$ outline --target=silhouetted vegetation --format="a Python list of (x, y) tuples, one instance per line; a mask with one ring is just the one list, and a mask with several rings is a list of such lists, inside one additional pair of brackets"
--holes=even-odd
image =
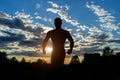
[(80, 64), (79, 56), (78, 55), (74, 55), (71, 60), (70, 64)]
[(108, 48), (104, 48), (102, 53), (106, 55), (101, 55), (98, 53), (94, 53), (90, 54), (88, 53), (84, 54), (84, 59), (82, 63), (80, 63), (79, 57), (78, 55), (74, 55), (71, 59), (71, 60), (70, 64), (61, 66), (59, 67), (55, 67), (50, 64), (48, 64), (45, 60), (41, 59), (39, 59), (35, 62), (28, 61), (28, 63), (24, 57), (23, 57), (21, 61), (19, 61), (15, 58), (17, 57), (8, 58), (7, 55), (7, 53), (5, 52), (0, 51), (0, 72), (1, 74), (0, 79), (2, 80), (2, 79), (6, 80), (8, 77), (6, 76), (10, 76), (9, 79), (16, 80), (23, 80), (27, 79), (38, 80), (48, 80), (55, 79), (53, 80), (59, 79), (63, 79), (61, 80), (68, 79), (66, 80), (70, 79), (77, 80), (75, 79), (86, 80), (118, 80), (120, 79), (119, 75), (120, 71), (119, 67), (120, 69), (119, 63), (120, 65), (120, 52), (116, 53), (116, 55), (107, 55), (112, 53), (112, 49)]
[(105, 47), (103, 50), (103, 56), (106, 56), (113, 55), (114, 50), (113, 50), (109, 47)]

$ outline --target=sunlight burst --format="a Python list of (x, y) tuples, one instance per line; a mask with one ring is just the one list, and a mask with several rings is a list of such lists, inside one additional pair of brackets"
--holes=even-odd
[(51, 53), (53, 49), (51, 48), (53, 47), (46, 47), (46, 49), (45, 49), (47, 53)]

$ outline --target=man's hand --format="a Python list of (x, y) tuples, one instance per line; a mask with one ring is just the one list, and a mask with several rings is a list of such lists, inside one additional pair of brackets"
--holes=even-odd
[(43, 50), (43, 54), (46, 54), (46, 50), (44, 48)]
[(72, 52), (72, 50), (68, 50), (67, 53), (67, 54), (71, 54)]

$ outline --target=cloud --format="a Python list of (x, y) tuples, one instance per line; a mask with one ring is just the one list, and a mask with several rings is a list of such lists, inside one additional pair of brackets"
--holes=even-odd
[(96, 53), (101, 53), (102, 51), (102, 47), (101, 49), (99, 45), (89, 46), (91, 45), (85, 45), (87, 46), (83, 45), (85, 46), (82, 45), (82, 46), (75, 48), (77, 49), (72, 52), (79, 55), (84, 55), (86, 53), (90, 54), (93, 53), (91, 54)]
[(100, 26), (105, 29), (109, 29), (116, 30), (120, 28), (118, 26), (114, 24), (115, 18), (115, 17), (111, 15), (113, 14), (111, 14), (103, 8), (100, 7), (102, 6), (91, 4), (93, 5), (89, 5), (87, 2), (86, 7), (90, 9), (95, 13), (93, 14), (96, 14), (97, 15), (99, 19), (98, 22), (102, 23), (101, 24)]
[[(46, 11), (51, 12), (60, 16), (61, 19), (65, 20), (68, 23), (72, 26), (72, 30), (70, 30), (71, 33), (72, 31), (75, 32), (72, 34), (74, 37), (75, 42), (78, 42), (79, 40), (85, 40), (85, 41), (88, 40), (84, 35), (84, 33), (81, 30), (85, 31), (86, 29), (89, 29), (89, 27), (85, 25), (80, 25), (80, 23), (77, 20), (75, 20), (70, 17), (69, 14), (67, 13), (68, 12), (63, 9), (63, 8), (65, 8), (65, 6), (68, 8), (68, 7), (71, 7), (67, 5), (66, 3), (65, 6), (60, 6), (57, 4), (57, 6), (59, 6), (59, 7), (56, 8), (56, 7), (54, 7), (52, 6), (51, 8), (47, 8)], [(66, 28), (69, 29), (69, 28)], [(68, 10), (70, 10), (68, 9)], [(73, 28), (73, 27), (75, 27)], [(56, 4), (56, 3), (55, 3)], [(80, 32), (81, 31), (81, 32)]]
[(109, 40), (106, 42), (113, 43), (120, 44), (120, 40)]
[(4, 36), (6, 37), (2, 36), (0, 37), (0, 41), (1, 41), (4, 42), (2, 41), (7, 42), (12, 42), (21, 40), (25, 39), (25, 36), (20, 34), (16, 34), (8, 32), (3, 31), (3, 32), (8, 34), (9, 35), (11, 36)]
[(37, 26), (40, 26), (38, 27), (43, 29), (43, 33), (47, 33), (48, 31), (53, 29), (53, 28), (40, 23), (36, 23)]
[[(13, 16), (6, 15), (6, 13), (2, 13), (1, 11), (0, 15), (1, 13), (0, 18), (0, 42), (2, 46), (0, 46), (0, 49), (3, 50), (8, 51), (8, 53), (13, 53), (17, 51), (19, 51), (17, 52), (21, 51), (21, 53), (27, 50), (28, 52), (34, 48), (36, 47), (37, 48), (40, 50), (40, 46), (42, 42), (43, 36), (45, 35), (44, 30), (44, 29), (47, 30), (47, 28), (45, 29), (46, 26), (41, 24), (35, 23), (33, 23), (31, 19), (33, 18), (28, 14), (23, 13), (25, 12), (18, 12), (14, 13), (17, 15)], [(28, 50), (28, 47), (30, 47), (32, 48)], [(17, 46), (15, 45), (16, 43), (17, 45)]]
[(94, 26), (95, 27), (89, 28), (89, 33), (88, 31), (90, 37), (91, 36), (92, 36), (96, 34), (101, 34), (103, 31), (98, 28)]
[(35, 12), (34, 15), (36, 15), (36, 16), (40, 14), (37, 12)]
[(36, 48), (41, 46), (38, 46), (42, 44), (42, 39), (37, 38), (35, 39), (36, 38), (29, 40), (23, 40), (19, 42), (19, 46), (34, 47), (36, 47)]
[(36, 9), (39, 9), (41, 6), (41, 4), (39, 3), (36, 4)]
[[(101, 50), (101, 46), (103, 46), (108, 45), (108, 41), (113, 39), (114, 35), (113, 36), (112, 30), (118, 30), (119, 28), (115, 23), (114, 25), (115, 19), (115, 17), (103, 8), (102, 7), (98, 5), (94, 5), (94, 3), (91, 4), (93, 5), (91, 5), (87, 3), (86, 6), (89, 9), (98, 17), (98, 20), (96, 20), (98, 24), (97, 26), (94, 25), (91, 27), (92, 26), (82, 25), (76, 20), (72, 19), (72, 17), (63, 9), (62, 8), (64, 7), (62, 7), (57, 4), (58, 7), (56, 7), (52, 6), (51, 8), (47, 8), (46, 11), (51, 12), (58, 15), (64, 20), (73, 26), (75, 26), (75, 31), (77, 31), (73, 33), (73, 35), (75, 42), (75, 46), (76, 46), (74, 50), (77, 51), (81, 50), (81, 49), (82, 47), (85, 48), (85, 49), (82, 49), (84, 51), (86, 49), (87, 49), (87, 51), (92, 51), (93, 49), (93, 52), (96, 52)], [(85, 43), (82, 42), (87, 42)], [(96, 47), (97, 45), (97, 49)]]
[[(72, 20), (70, 16), (69, 17), (68, 13), (62, 10), (61, 9), (62, 8), (66, 6), (66, 5), (61, 7), (60, 9), (59, 7), (60, 6), (56, 4), (58, 6), (57, 8), (53, 6), (52, 7), (54, 8), (48, 8), (45, 10), (56, 14), (58, 14), (61, 18), (62, 19), (63, 19), (67, 22), (73, 25), (74, 26), (78, 26), (79, 22), (75, 21), (77, 20)], [(53, 2), (49, 1), (52, 3), (53, 3)], [(68, 6), (67, 7), (68, 9)], [(55, 4), (55, 3), (54, 3), (54, 4)]]
[(69, 10), (70, 6), (69, 7), (66, 3), (64, 6), (60, 6), (57, 4), (51, 1), (47, 1), (47, 3), (51, 4), (53, 8), (57, 8), (64, 9), (65, 7), (65, 10)]
[(79, 24), (76, 20), (72, 20), (70, 16), (65, 12), (61, 10), (52, 8), (48, 8), (47, 11), (49, 11), (59, 15), (61, 18), (62, 19), (63, 19), (67, 22), (73, 25), (73, 26), (77, 26)]
[(29, 14), (28, 15), (23, 12), (21, 12), (23, 13), (19, 12), (14, 13), (17, 15), (15, 16), (14, 16), (10, 19), (8, 19), (0, 18), (0, 24), (3, 25), (1, 26), (5, 28), (2, 29), (1, 27), (2, 30), (7, 27), (8, 27), (7, 30), (10, 30), (11, 29), (15, 31), (15, 30), (21, 33), (29, 33), (29, 32), (33, 34), (36, 34), (37, 32), (41, 33), (39, 32), (43, 31), (42, 27), (38, 26), (37, 24), (33, 23)]
[[(39, 54), (37, 53), (42, 53), (38, 50), (41, 50), (41, 45), (42, 41), (46, 34), (49, 30), (54, 29), (50, 26), (45, 24), (45, 23), (50, 22), (50, 24), (51, 26), (52, 20), (53, 22), (52, 18), (48, 18), (46, 14), (44, 18), (44, 16), (37, 12), (41, 7), (42, 3), (38, 3), (34, 6), (36, 6), (36, 11), (35, 10), (34, 15), (32, 18), (31, 14), (27, 14), (24, 12), (25, 10), (15, 12), (15, 16), (12, 16), (6, 13), (2, 12), (0, 12), (0, 42), (1, 44), (0, 49), (6, 49), (9, 53), (17, 55), (24, 55), (35, 56)], [(98, 5), (94, 5), (94, 2), (92, 2), (92, 5), (91, 5), (87, 3), (86, 5), (87, 9), (90, 9), (97, 17), (96, 24), (91, 26), (91, 24), (89, 25), (82, 24), (76, 20), (71, 17), (73, 16), (68, 13), (70, 9), (73, 9), (67, 4), (63, 5), (59, 5), (56, 3), (48, 0), (46, 5), (50, 4), (50, 7), (47, 6), (47, 8), (45, 7), (46, 13), (52, 13), (53, 16), (57, 16), (56, 15), (63, 19), (67, 24), (69, 26), (63, 27), (66, 29), (70, 31), (75, 41), (75, 45), (74, 50), (75, 54), (77, 52), (81, 54), (87, 52), (87, 51), (92, 52), (96, 52), (101, 50), (103, 48), (100, 46), (106, 46), (109, 42), (112, 46), (112, 44), (116, 44), (115, 45), (119, 43), (119, 39), (114, 38), (115, 34), (111, 32), (114, 30), (119, 30), (118, 26), (119, 26), (119, 22), (117, 26), (115, 23), (115, 17), (106, 10), (100, 6)], [(42, 21), (44, 23), (39, 22), (36, 22), (39, 20), (37, 19), (41, 19), (38, 21)], [(118, 33), (119, 35), (119, 32), (115, 32)], [(69, 47), (69, 44), (68, 46), (65, 47)]]
[(98, 34), (91, 36), (92, 38), (98, 40), (99, 41), (103, 41), (108, 39), (109, 37), (109, 35), (105, 33), (101, 33), (103, 34)]
[(37, 19), (42, 19), (42, 17), (38, 16), (34, 17)]
[(81, 30), (85, 31), (85, 30), (89, 29), (89, 27), (85, 25), (78, 25), (76, 31), (79, 32)]
[(1, 11), (0, 12), (0, 18), (5, 19), (11, 19), (11, 16), (8, 14)]
[(30, 17), (30, 14), (25, 14), (24, 12), (20, 12), (18, 11), (14, 13), (16, 14), (15, 18), (17, 18), (21, 20), (23, 20), (21, 21), (25, 24), (28, 24), (33, 22), (32, 17)]
[(23, 51), (21, 52), (14, 52), (8, 55), (10, 55), (23, 56), (35, 57), (42, 56), (44, 56), (40, 53), (36, 53), (35, 51)]
[(65, 8), (65, 10), (69, 10), (70, 6), (69, 7), (66, 3), (65, 6), (60, 6), (61, 9)]
[(48, 3), (49, 3), (53, 6), (51, 7), (58, 8), (60, 7), (55, 3), (51, 2), (53, 1), (48, 1)]
[(18, 18), (10, 18), (9, 20), (9, 16), (7, 19), (6, 15), (1, 17), (0, 18), (0, 24), (2, 25), (9, 26), (11, 28), (16, 28), (20, 29), (24, 28), (24, 24), (22, 20)]

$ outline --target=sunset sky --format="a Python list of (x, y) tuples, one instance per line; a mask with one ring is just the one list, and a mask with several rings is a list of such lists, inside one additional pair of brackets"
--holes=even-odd
[[(54, 20), (56, 17), (60, 17), (63, 21), (62, 27), (63, 29), (67, 29), (71, 34), (75, 42), (74, 48), (73, 51), (74, 54), (83, 54), (87, 52), (92, 53), (97, 52), (101, 52), (104, 47), (106, 46), (110, 46), (114, 51), (119, 52), (120, 48), (120, 5), (120, 0), (2, 0), (0, 3), (0, 50), (3, 51), (7, 52), (8, 54), (15, 55), (20, 56), (18, 55), (33, 56), (47, 56), (42, 54), (41, 49), (41, 44), (45, 36), (47, 31), (54, 29)], [(67, 49), (69, 45), (66, 44)]]

